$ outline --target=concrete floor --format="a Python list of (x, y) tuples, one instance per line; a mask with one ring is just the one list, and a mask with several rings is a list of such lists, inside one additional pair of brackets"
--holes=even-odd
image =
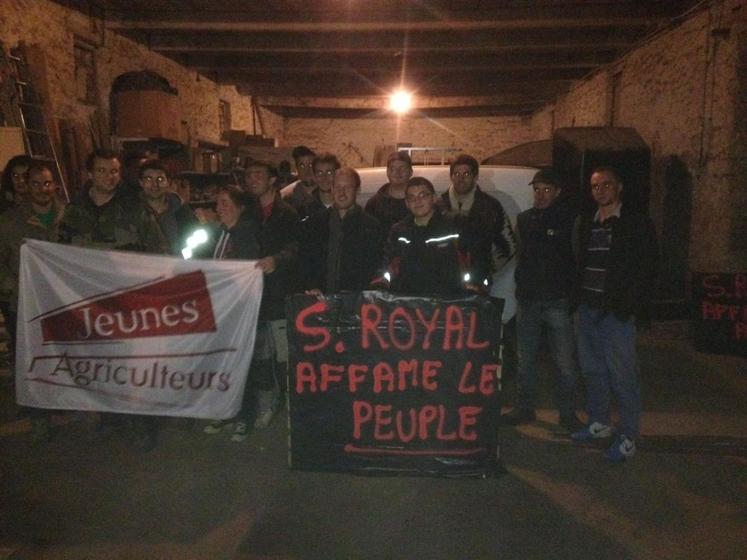
[(644, 409), (640, 453), (622, 466), (606, 465), (598, 448), (577, 446), (554, 427), (556, 418), (547, 397), (538, 422), (519, 429), (501, 428), (500, 439), (507, 474), (492, 480), (457, 480), (418, 478), (376, 478), (292, 471), (287, 468), (287, 430), (284, 416), (243, 444), (230, 443), (228, 435), (208, 436), (170, 421), (162, 430), (159, 446), (148, 454), (135, 452), (120, 438), (91, 444), (91, 416), (57, 417), (56, 439), (45, 445), (30, 442), (28, 420), (18, 420), (7, 383), (0, 396), (0, 559), (367, 559), (623, 559), (628, 558), (747, 559), (747, 359), (699, 354), (689, 347), (684, 324), (659, 324), (640, 340)]

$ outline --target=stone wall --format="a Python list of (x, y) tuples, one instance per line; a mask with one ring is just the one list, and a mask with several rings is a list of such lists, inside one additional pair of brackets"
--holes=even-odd
[[(178, 90), (188, 139), (193, 146), (199, 140), (220, 142), (218, 100), (226, 100), (232, 105), (232, 128), (252, 131), (255, 125), (251, 109), (251, 99), (238, 93), (234, 87), (222, 86), (126, 38), (105, 30), (101, 21), (45, 0), (2, 0), (2, 17), (0, 21), (0, 39), (8, 49), (22, 41), (30, 45), (38, 45), (44, 54), (50, 106), (54, 117), (69, 119), (87, 128), (93, 115), (98, 115), (102, 120), (102, 128), (109, 130), (109, 96), (112, 83), (119, 74), (131, 71), (150, 70), (163, 76)], [(76, 97), (74, 74), (74, 45), (76, 37), (95, 48), (95, 64), (97, 83), (97, 100), (95, 106), (79, 102)]]

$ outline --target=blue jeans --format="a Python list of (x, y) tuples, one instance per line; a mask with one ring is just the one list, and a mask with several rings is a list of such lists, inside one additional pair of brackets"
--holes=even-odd
[(636, 329), (634, 319), (623, 322), (613, 314), (581, 304), (577, 313), (577, 338), (579, 359), (587, 390), (587, 407), (591, 422), (599, 422), (605, 425), (610, 425), (610, 403), (612, 395), (617, 399), (620, 421), (618, 432), (632, 439), (636, 438), (639, 432), (639, 420), (641, 412), (641, 401), (636, 350)]
[(544, 301), (534, 300), (518, 300), (517, 316), (518, 370), (517, 376), (518, 390), (518, 405), (519, 409), (534, 410), (537, 392), (537, 360), (543, 328), (547, 334), (551, 355), (558, 370), (556, 389), (556, 404), (562, 418), (575, 414), (575, 391), (578, 373), (574, 357), (574, 334), (568, 298)]

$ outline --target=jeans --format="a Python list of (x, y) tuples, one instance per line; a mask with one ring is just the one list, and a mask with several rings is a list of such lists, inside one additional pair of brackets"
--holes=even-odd
[(574, 334), (568, 298), (544, 301), (536, 300), (519, 300), (517, 310), (518, 368), (518, 408), (526, 410), (534, 410), (537, 393), (537, 358), (544, 326), (547, 333), (551, 355), (558, 370), (555, 395), (557, 407), (562, 418), (568, 418), (575, 414), (575, 391), (578, 374), (576, 363), (574, 359)]
[(610, 425), (610, 402), (613, 394), (618, 404), (620, 424), (618, 430), (620, 434), (635, 440), (639, 432), (639, 420), (641, 412), (641, 401), (636, 350), (636, 326), (632, 317), (627, 321), (621, 321), (613, 314), (581, 304), (577, 313), (577, 338), (579, 359), (587, 390), (587, 407), (591, 422), (598, 422), (605, 425)]
[(263, 393), (272, 393), (270, 405), (274, 407), (277, 398), (278, 386), (276, 367), (276, 347), (271, 323), (267, 321), (258, 321), (257, 326), (254, 349), (242, 400), (242, 407), (236, 419), (249, 423), (258, 414), (265, 410), (258, 410), (258, 398)]

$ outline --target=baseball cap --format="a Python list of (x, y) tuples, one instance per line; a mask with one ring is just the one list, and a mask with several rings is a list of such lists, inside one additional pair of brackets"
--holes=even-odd
[(547, 168), (545, 169), (541, 169), (536, 172), (532, 180), (527, 184), (532, 185), (536, 183), (544, 183), (553, 185), (561, 189), (563, 183), (558, 174), (552, 169)]

